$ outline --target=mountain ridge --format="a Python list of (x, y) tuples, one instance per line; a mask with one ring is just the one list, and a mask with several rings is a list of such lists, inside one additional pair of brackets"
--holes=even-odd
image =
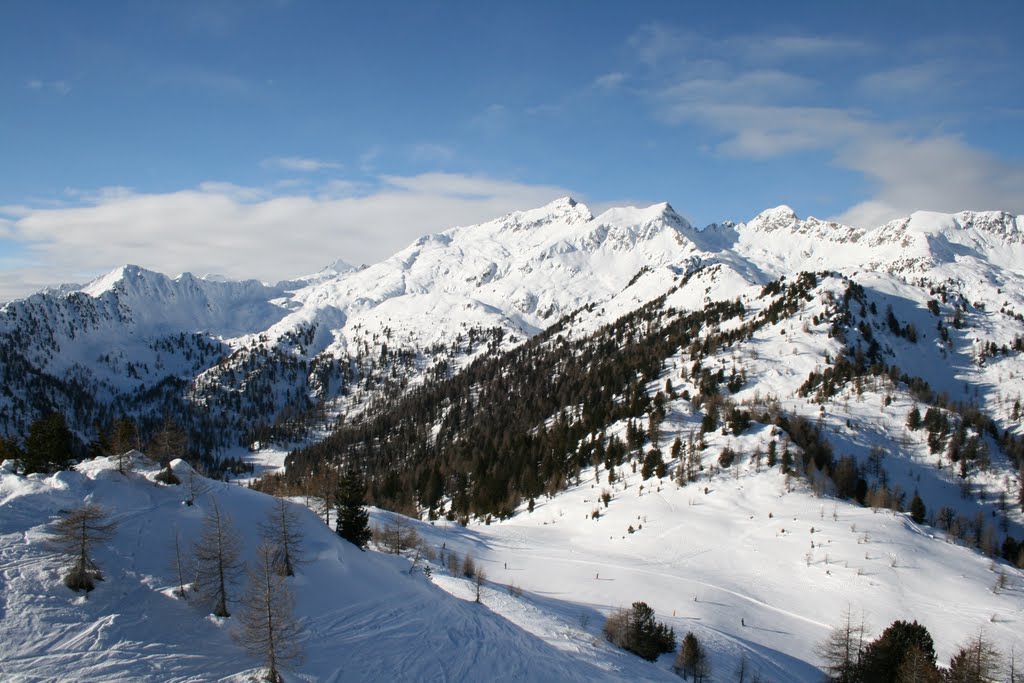
[[(138, 398), (169, 382), (191, 386), (192, 397), (173, 400), (231, 413), (240, 402), (256, 407), (247, 386), (261, 386), (271, 398), (257, 403), (271, 415), (248, 419), (231, 428), (220, 448), (239, 443), (262, 422), (274, 422), (282, 412), (305, 412), (327, 401), (341, 411), (361, 408), (365, 398), (352, 398), (352, 388), (371, 376), (386, 374), (383, 384), (401, 387), (435, 373), (453, 373), (489, 349), (510, 348), (581, 308), (618, 301), (617, 310), (646, 303), (666, 290), (680, 275), (713, 263), (735, 287), (760, 286), (782, 275), (802, 271), (883, 272), (902, 281), (953, 282), (964, 298), (1024, 312), (1024, 246), (1017, 242), (1023, 219), (1003, 212), (918, 213), (868, 231), (810, 218), (802, 219), (787, 205), (767, 209), (746, 223), (724, 223), (697, 230), (668, 203), (607, 209), (597, 216), (569, 196), (536, 208), (422, 237), (383, 261), (356, 269), (337, 261), (318, 273), (274, 284), (198, 278), (186, 272), (173, 278), (136, 266), (121, 266), (79, 288), (53, 290), (7, 304), (0, 311), (0, 345), (7, 339), (8, 365), (59, 384), (69, 372), (98, 393), (112, 398), (110, 410), (143, 411)], [(34, 416), (82, 400), (54, 394), (13, 390), (0, 397), (0, 432), (22, 433)], [(75, 429), (86, 440), (95, 422), (108, 420), (106, 409), (95, 408), (74, 420)]]

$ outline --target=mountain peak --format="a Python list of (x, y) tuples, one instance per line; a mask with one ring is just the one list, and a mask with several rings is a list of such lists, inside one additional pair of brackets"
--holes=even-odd
[(99, 277), (90, 282), (81, 288), (82, 292), (94, 298), (96, 298), (109, 291), (113, 290), (116, 285), (123, 281), (131, 279), (137, 279), (145, 275), (159, 275), (134, 264), (125, 264), (114, 269), (106, 274)]
[(691, 223), (674, 209), (670, 203), (666, 202), (653, 205), (653, 208), (659, 211), (661, 216), (670, 224), (679, 229), (692, 229)]
[(496, 221), (501, 225), (515, 230), (529, 229), (553, 223), (559, 223), (570, 225), (585, 223), (593, 219), (593, 216), (587, 207), (569, 196), (565, 196), (557, 199), (539, 208), (513, 212)]
[(778, 206), (764, 210), (748, 223), (749, 227), (760, 229), (767, 232), (771, 232), (790, 227), (800, 220), (794, 210), (788, 205), (783, 204)]

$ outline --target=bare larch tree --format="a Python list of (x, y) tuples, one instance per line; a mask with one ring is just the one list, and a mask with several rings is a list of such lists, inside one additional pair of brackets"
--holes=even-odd
[(302, 551), (303, 535), (300, 530), (300, 524), (297, 512), (290, 502), (282, 498), (276, 498), (272, 509), (267, 521), (260, 526), (264, 542), (273, 550), (274, 569), (281, 576), (294, 576), (296, 568), (305, 562)]
[(93, 504), (85, 504), (66, 513), (52, 525), (51, 539), (58, 551), (71, 562), (63, 583), (73, 590), (91, 591), (94, 587), (94, 580), (102, 580), (101, 572), (91, 557), (97, 544), (109, 540), (116, 530), (116, 524), (109, 520), (109, 516), (100, 506)]
[(264, 680), (273, 683), (281, 683), (283, 679), (279, 669), (298, 662), (301, 658), (301, 649), (299, 641), (302, 629), (294, 614), (294, 600), (284, 577), (280, 575), (276, 566), (277, 549), (266, 543), (262, 543), (257, 550), (256, 565), (249, 572), (249, 584), (243, 599), (239, 619), (241, 627), (235, 634), (235, 639), (250, 655), (263, 660), (266, 671)]
[(229, 592), (238, 582), (244, 569), (244, 564), (240, 558), (240, 544), (237, 533), (227, 515), (221, 511), (215, 500), (211, 500), (211, 507), (206, 516), (201, 534), (194, 547), (194, 556), (196, 568), (196, 588), (205, 601), (211, 605), (214, 615), (222, 617), (230, 616), (227, 605), (232, 601)]
[(174, 530), (172, 553), (170, 560), (170, 567), (174, 573), (177, 585), (174, 594), (180, 598), (187, 598), (187, 592), (185, 588), (185, 577), (189, 570), (189, 559), (186, 555), (184, 550), (181, 545), (179, 533), (177, 529)]
[(838, 683), (852, 683), (858, 680), (858, 674), (864, 649), (867, 629), (862, 615), (860, 622), (856, 621), (851, 610), (848, 606), (843, 615), (841, 624), (833, 628), (827, 638), (816, 646), (816, 653), (825, 663), (825, 669), (829, 676), (829, 680)]

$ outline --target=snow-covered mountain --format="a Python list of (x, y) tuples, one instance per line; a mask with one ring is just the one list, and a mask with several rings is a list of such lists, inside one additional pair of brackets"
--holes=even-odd
[[(376, 501), (435, 520), (420, 530), (437, 545), (484, 558), (492, 583), (524, 589), (520, 600), (492, 595), (491, 607), (550, 646), (601, 660), (589, 677), (637, 678), (669, 676), (669, 659), (631, 669), (593, 641), (609, 611), (642, 598), (678, 631), (697, 631), (726, 676), (744, 659), (768, 681), (816, 680), (815, 647), (846, 604), (868, 611), (876, 630), (895, 619), (918, 619), (930, 629), (942, 664), (965, 635), (983, 628), (1005, 649), (1022, 646), (1012, 621), (1021, 611), (1024, 435), (1024, 218), (998, 213), (918, 214), (868, 230), (797, 217), (787, 206), (770, 209), (746, 223), (695, 228), (666, 204), (612, 209), (597, 216), (569, 198), (543, 207), (425, 237), (381, 263), (357, 269), (338, 261), (319, 273), (272, 285), (182, 275), (175, 279), (129, 266), (80, 288), (49, 291), (7, 305), (0, 316), (0, 430), (19, 438), (34, 417), (51, 408), (62, 411), (83, 440), (124, 412), (150, 428), (169, 414), (190, 428), (193, 449), (216, 453), (255, 441), (284, 443), (313, 445), (290, 456), (282, 486), (300, 487), (324, 464), (359, 464)], [(66, 497), (105, 496), (139, 512), (171, 505), (158, 491), (126, 501), (111, 493), (116, 478), (93, 460), (77, 475), (4, 477), (13, 511), (38, 492), (40, 515), (15, 514), (21, 526), (4, 527), (11, 568), (17, 568), (37, 529)], [(50, 648), (18, 624), (9, 631), (25, 641), (25, 658)], [(435, 582), (458, 596), (470, 589), (439, 564)], [(914, 523), (906, 513), (915, 495), (925, 508)], [(576, 664), (551, 661), (556, 680)], [(365, 624), (358, 627), (324, 631), (356, 638)], [(439, 677), (455, 675), (439, 656)], [(156, 566), (140, 572), (159, 584)], [(222, 666), (227, 681), (242, 669)]]
[(33, 417), (55, 408), (69, 414), (78, 434), (87, 441), (94, 424), (106, 422), (117, 413), (145, 415), (157, 411), (182, 415), (195, 432), (216, 430), (220, 437), (201, 446), (214, 452), (260, 437), (289, 438), (310, 427), (294, 427), (294, 417), (325, 405), (328, 413), (361, 408), (372, 394), (393, 393), (423, 377), (448, 374), (485, 352), (510, 348), (581, 307), (608, 303), (629, 289), (628, 305), (639, 305), (663, 293), (677, 277), (702, 265), (719, 264), (715, 288), (722, 295), (803, 270), (831, 270), (853, 275), (870, 272), (894, 284), (944, 283), (955, 295), (995, 310), (1024, 311), (1022, 218), (1000, 213), (918, 214), (868, 231), (811, 219), (801, 220), (787, 206), (768, 210), (745, 224), (713, 225), (698, 231), (667, 204), (611, 209), (598, 216), (568, 197), (545, 206), (422, 238), (383, 262), (357, 269), (340, 260), (316, 274), (272, 285), (182, 275), (174, 279), (134, 266), (124, 266), (80, 288), (51, 290), (6, 305), (0, 312), (0, 363), (7, 380), (0, 401), (0, 431), (22, 435)]

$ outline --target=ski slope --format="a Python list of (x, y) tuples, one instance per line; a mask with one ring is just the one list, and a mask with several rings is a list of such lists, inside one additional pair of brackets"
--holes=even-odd
[[(691, 630), (710, 652), (714, 680), (730, 680), (744, 658), (749, 676), (756, 672), (767, 682), (821, 681), (815, 649), (848, 608), (866, 618), (872, 640), (894, 620), (919, 621), (933, 634), (939, 664), (946, 664), (958, 644), (981, 629), (1004, 653), (1024, 648), (1024, 572), (947, 541), (912, 522), (908, 516), (814, 496), (801, 481), (789, 481), (775, 470), (757, 474), (745, 465), (706, 481), (681, 487), (669, 479), (643, 482), (633, 473), (609, 487), (602, 467), (598, 484), (591, 469), (583, 473), (581, 484), (505, 521), (462, 527), (452, 522), (419, 523), (416, 529), (433, 544), (463, 556), (469, 552), (486, 571), (492, 589), (483, 599), (494, 610), (541, 638), (557, 640), (565, 622), (598, 638), (603, 620), (610, 612), (642, 599), (656, 610), (658, 619), (675, 628), (678, 639)], [(442, 574), (435, 580), (456, 595), (470, 599), (473, 587)], [(660, 657), (657, 666), (669, 672), (674, 654)], [(599, 499), (604, 489), (613, 493), (607, 509)], [(523, 590), (521, 600), (508, 596), (510, 586)], [(1006, 575), (1006, 588), (994, 589), (1000, 574)], [(383, 523), (394, 513), (378, 512), (374, 516)], [(544, 620), (550, 614), (560, 619), (555, 625)]]
[[(234, 523), (250, 561), (259, 540), (258, 525), (270, 512), (273, 498), (235, 485), (209, 481), (211, 491), (191, 508), (183, 504), (183, 488), (155, 485), (151, 466), (125, 479), (103, 458), (49, 477), (12, 475), (8, 463), (0, 473), (0, 643), (0, 679), (6, 682), (65, 681), (250, 681), (260, 666), (231, 640), (236, 620), (211, 617), (191, 596), (187, 601), (175, 598), (170, 545), (176, 528), (184, 544), (196, 537), (211, 495)], [(561, 681), (670, 680), (672, 675), (601, 643), (575, 648), (569, 636), (540, 637), (480, 605), (456, 598), (429, 582), (422, 572), (409, 573), (409, 562), (403, 558), (359, 550), (339, 538), (312, 513), (298, 505), (309, 561), (289, 583), (296, 599), (296, 613), (304, 627), (304, 662), (286, 677), (295, 681)], [(75, 594), (61, 584), (61, 562), (47, 549), (46, 527), (59, 513), (85, 501), (98, 504), (110, 511), (118, 526), (115, 538), (94, 557), (106, 576), (89, 595)], [(175, 460), (177, 474), (184, 476), (188, 465)]]

